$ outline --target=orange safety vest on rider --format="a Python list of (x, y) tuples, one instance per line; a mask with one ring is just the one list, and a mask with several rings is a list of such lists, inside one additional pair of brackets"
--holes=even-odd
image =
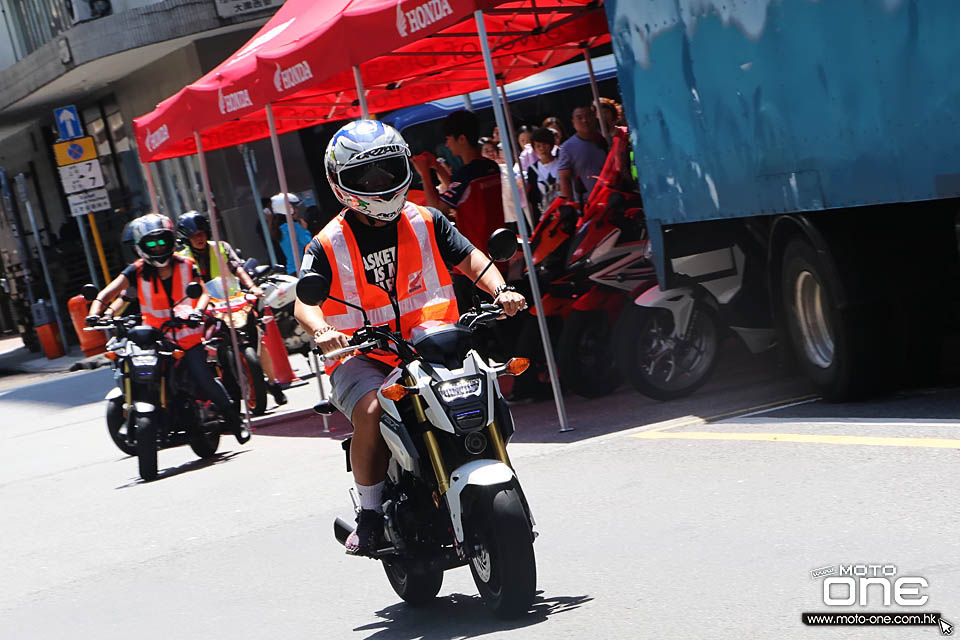
[[(444, 263), (436, 242), (432, 216), (428, 210), (408, 202), (404, 207), (397, 223), (397, 271), (395, 285), (397, 303), (400, 311), (400, 330), (403, 338), (409, 338), (412, 329), (426, 321), (456, 322), (459, 317), (451, 276)], [(356, 304), (364, 309), (372, 325), (392, 324), (396, 315), (389, 296), (380, 286), (368, 283), (355, 237), (342, 212), (316, 234), (332, 270), (331, 296)], [(321, 306), (325, 321), (348, 336), (364, 325), (361, 312), (327, 298)], [(395, 367), (398, 361), (395, 356), (375, 352), (367, 355)], [(327, 374), (331, 373), (340, 363), (327, 363)]]
[[(141, 258), (137, 263), (138, 298), (142, 317), (145, 324), (160, 329), (163, 323), (171, 319), (173, 306), (178, 303), (187, 303), (195, 307), (197, 301), (186, 297), (186, 287), (193, 279), (194, 260), (176, 255), (171, 257), (173, 270), (171, 293), (173, 297), (172, 302), (168, 297), (165, 289), (155, 271), (151, 277), (144, 277), (144, 262)], [(169, 334), (180, 347), (185, 350), (197, 345), (202, 341), (203, 326), (195, 328), (185, 328)]]

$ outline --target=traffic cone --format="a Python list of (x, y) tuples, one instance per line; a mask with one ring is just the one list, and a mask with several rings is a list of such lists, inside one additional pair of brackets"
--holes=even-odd
[(276, 323), (272, 309), (266, 306), (264, 315), (265, 331), (262, 340), (262, 344), (268, 350), (273, 363), (275, 382), (282, 384), (288, 384), (299, 380), (293, 371), (282, 337)]

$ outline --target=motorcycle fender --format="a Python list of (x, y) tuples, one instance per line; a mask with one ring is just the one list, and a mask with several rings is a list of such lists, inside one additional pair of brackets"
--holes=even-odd
[(674, 323), (674, 336), (682, 336), (686, 333), (695, 303), (694, 292), (692, 288), (684, 287), (666, 290), (662, 290), (658, 287), (652, 287), (636, 298), (634, 302), (637, 306), (649, 308), (658, 308), (667, 309), (673, 317)]
[(123, 391), (118, 387), (114, 387), (105, 395), (104, 399), (109, 401), (114, 399), (118, 397), (123, 397)]
[(469, 490), (469, 488), (480, 487), (488, 489), (502, 485), (511, 485), (516, 483), (517, 479), (512, 469), (501, 462), (493, 460), (474, 460), (459, 467), (450, 474), (450, 487), (445, 495), (447, 500), (455, 535), (459, 543), (464, 542), (463, 515), (471, 500), (481, 493)]
[(622, 291), (601, 287), (595, 287), (587, 293), (576, 300), (573, 304), (573, 309), (579, 311), (588, 311), (596, 309), (600, 309), (605, 310), (610, 317), (611, 323), (613, 323), (621, 310), (624, 302), (624, 296)]
[(133, 402), (133, 413), (138, 414), (147, 414), (156, 412), (158, 410), (154, 404), (143, 402)]

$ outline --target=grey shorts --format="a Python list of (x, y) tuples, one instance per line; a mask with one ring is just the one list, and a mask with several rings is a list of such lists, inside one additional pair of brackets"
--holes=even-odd
[(352, 420), (352, 415), (355, 407), (362, 397), (371, 391), (378, 390), (393, 367), (362, 355), (358, 355), (350, 358), (335, 369), (331, 377), (331, 403), (346, 416), (348, 420)]

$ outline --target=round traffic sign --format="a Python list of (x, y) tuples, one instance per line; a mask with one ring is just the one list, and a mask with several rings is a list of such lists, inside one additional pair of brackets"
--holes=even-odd
[(83, 157), (84, 153), (83, 147), (80, 145), (75, 143), (70, 145), (67, 149), (67, 153), (71, 158), (76, 159)]

